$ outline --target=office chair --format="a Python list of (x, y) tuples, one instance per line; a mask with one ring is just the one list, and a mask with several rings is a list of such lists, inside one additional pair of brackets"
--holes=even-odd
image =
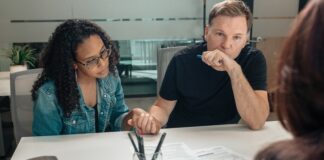
[(177, 47), (159, 48), (157, 54), (157, 95), (159, 95), (159, 91), (165, 74), (167, 68), (169, 63), (175, 54), (176, 53), (181, 50), (187, 47), (185, 46), (177, 46)]
[(31, 95), (31, 91), (32, 87), (38, 76), (42, 71), (43, 69), (41, 68), (39, 69), (33, 69), (20, 72), (12, 73), (10, 76), (10, 82), (11, 100), (10, 104), (11, 108), (11, 114), (14, 128), (14, 132), (15, 138), (17, 145), (20, 140), (21, 137), (32, 136), (32, 132), (33, 110), (33, 103)]
[(13, 137), (13, 127), (10, 115), (10, 100), (8, 96), (1, 96), (0, 99), (0, 157), (5, 156), (8, 152), (12, 143)]

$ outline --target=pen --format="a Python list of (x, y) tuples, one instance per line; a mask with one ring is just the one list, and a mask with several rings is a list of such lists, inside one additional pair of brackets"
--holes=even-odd
[(139, 139), (139, 151), (141, 155), (142, 160), (146, 160), (146, 158), (144, 148), (144, 144), (143, 137), (140, 136)]
[[(128, 136), (132, 144), (136, 154), (137, 153), (139, 153), (134, 141), (131, 135), (131, 133), (128, 133)], [(141, 159), (140, 155), (137, 154), (137, 155), (139, 159), (140, 160), (141, 160)]]
[(160, 150), (166, 135), (166, 133), (164, 132), (161, 137), (159, 141), (158, 145), (155, 150), (154, 154), (152, 158), (152, 160), (155, 160), (157, 158), (158, 154), (156, 153), (160, 152)]
[(146, 160), (144, 149), (144, 143), (143, 145), (144, 141), (143, 143), (143, 137), (141, 137), (138, 133), (136, 127), (134, 131), (137, 139), (139, 150), (138, 154), (139, 152), (139, 159), (142, 160)]
[(135, 135), (137, 139), (139, 150), (140, 154), (141, 152), (142, 154), (141, 149), (140, 136), (139, 135), (136, 128), (134, 130)]
[(130, 133), (128, 133), (128, 136), (134, 148), (135, 152), (138, 152), (138, 150), (132, 137)]
[[(202, 55), (197, 54), (196, 56), (198, 59), (202, 59)], [(220, 62), (218, 63), (221, 63), (222, 65), (223, 61), (222, 59), (218, 61)]]
[(135, 127), (134, 132), (139, 143), (139, 137), (140, 137), (138, 133), (136, 128)]

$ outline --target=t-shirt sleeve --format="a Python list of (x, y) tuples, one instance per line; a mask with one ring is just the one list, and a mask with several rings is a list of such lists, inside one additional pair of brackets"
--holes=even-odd
[(169, 100), (177, 100), (178, 98), (177, 86), (176, 75), (176, 57), (173, 57), (168, 66), (163, 80), (161, 86), (160, 91), (159, 93), (162, 98)]
[(267, 67), (265, 58), (262, 52), (260, 51), (256, 51), (256, 52), (246, 70), (246, 71), (245, 75), (250, 84), (254, 91), (255, 90), (267, 90)]

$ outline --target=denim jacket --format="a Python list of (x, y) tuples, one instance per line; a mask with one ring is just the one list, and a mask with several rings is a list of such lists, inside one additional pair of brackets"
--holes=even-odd
[[(95, 121), (95, 108), (87, 107), (81, 94), (79, 101), (80, 107), (73, 110), (68, 118), (64, 116), (63, 111), (58, 102), (55, 92), (55, 86), (53, 81), (48, 81), (37, 90), (37, 98), (34, 103), (33, 131), (33, 135), (37, 136), (69, 134), (88, 133), (92, 133), (96, 132)], [(124, 101), (124, 95), (119, 76), (117, 75), (110, 74), (105, 78), (101, 79), (97, 79), (97, 104), (98, 112), (99, 132), (112, 131), (120, 131), (122, 128), (122, 122), (128, 111), (128, 108)], [(79, 86), (78, 88), (80, 93), (82, 93)]]

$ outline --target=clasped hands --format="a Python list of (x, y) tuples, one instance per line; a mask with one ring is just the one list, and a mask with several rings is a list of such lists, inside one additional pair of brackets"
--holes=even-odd
[(137, 129), (138, 132), (142, 134), (158, 134), (162, 126), (161, 122), (158, 121), (154, 116), (147, 112), (142, 109), (138, 108), (134, 108), (132, 111), (133, 113), (132, 118), (128, 120), (127, 124)]
[(207, 51), (203, 52), (202, 57), (202, 61), (209, 66), (218, 71), (225, 71), (229, 72), (233, 70), (234, 68), (238, 66), (239, 65), (235, 62), (234, 57), (231, 57), (231, 55), (229, 55), (221, 51), (221, 50), (216, 49), (212, 51)]

